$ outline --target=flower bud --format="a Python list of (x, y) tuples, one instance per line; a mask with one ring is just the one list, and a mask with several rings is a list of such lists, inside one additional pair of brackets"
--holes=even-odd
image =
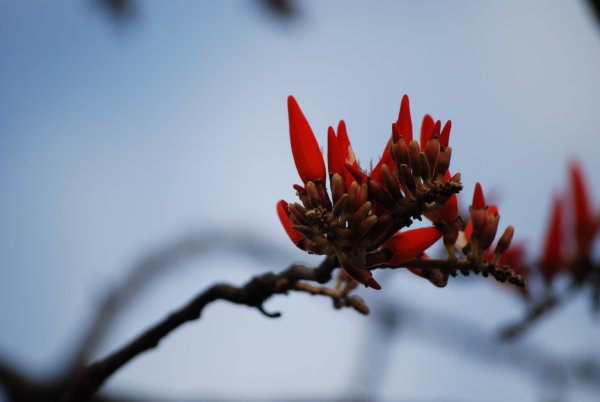
[(419, 153), (420, 171), (420, 176), (422, 177), (423, 181), (429, 180), (431, 173), (430, 165), (428, 161), (424, 152)]
[(343, 178), (340, 174), (335, 173), (330, 177), (330, 182), (333, 201), (334, 205), (339, 199), (346, 191), (346, 189)]
[(391, 171), (387, 165), (383, 165), (381, 170), (382, 176), (384, 180), (386, 188), (394, 199), (400, 199), (403, 197), (400, 190), (399, 184), (397, 180), (393, 175)]
[(481, 241), (479, 245), (481, 250), (487, 250), (490, 246), (494, 239), (496, 234), (500, 218), (499, 214), (488, 215), (487, 217), (485, 226), (481, 235)]
[(390, 145), (391, 150), (391, 154), (397, 166), (401, 164), (409, 164), (409, 148), (401, 135), (398, 141), (392, 142), (391, 147)]
[(387, 208), (391, 209), (395, 203), (391, 195), (385, 186), (373, 179), (368, 179), (367, 183), (369, 195), (376, 201), (380, 203)]
[(298, 224), (305, 225), (309, 225), (309, 222), (306, 216), (306, 209), (300, 205), (296, 203), (293, 203), (288, 205), (288, 211), (290, 212), (293, 223)]
[(485, 208), (477, 209), (470, 205), (469, 210), (471, 219), (472, 227), (471, 239), (479, 239), (481, 236), (486, 225), (487, 215), (487, 211)]
[(369, 201), (367, 201), (361, 205), (354, 213), (351, 218), (351, 223), (354, 227), (355, 226), (361, 223), (367, 216), (372, 207), (372, 203)]
[(416, 185), (414, 177), (409, 168), (406, 164), (399, 165), (399, 179), (402, 186), (406, 191), (410, 191), (412, 193), (416, 189)]
[(418, 141), (414, 140), (409, 143), (409, 155), (410, 165), (412, 172), (415, 177), (421, 177), (420, 166), (420, 156), (419, 158), (420, 150), (419, 146)]
[(314, 184), (316, 185), (319, 196), (319, 203), (326, 209), (330, 211), (332, 208), (331, 200), (330, 199), (324, 182), (323, 181), (319, 181)]
[(306, 184), (306, 190), (311, 208), (315, 208), (320, 205), (321, 205), (321, 197), (317, 188), (317, 187), (314, 182), (310, 181), (309, 180)]
[(511, 241), (514, 234), (514, 227), (512, 226), (508, 226), (505, 230), (503, 234), (498, 241), (494, 253), (498, 255), (503, 254), (510, 246)]
[(451, 147), (448, 147), (444, 149), (444, 151), (439, 153), (439, 157), (435, 171), (435, 177), (443, 177), (448, 170), (450, 165), (452, 149)]
[(434, 176), (433, 172), (436, 172), (436, 167), (439, 159), (440, 151), (440, 142), (438, 137), (434, 137), (426, 143), (424, 151), (431, 170), (432, 176)]
[(336, 219), (340, 218), (341, 215), (345, 212), (347, 203), (348, 203), (349, 196), (346, 192), (338, 199), (333, 208), (332, 213), (333, 217)]

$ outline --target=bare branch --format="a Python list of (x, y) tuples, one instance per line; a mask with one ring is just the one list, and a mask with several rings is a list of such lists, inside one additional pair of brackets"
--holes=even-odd
[[(297, 264), (292, 265), (279, 274), (269, 273), (254, 277), (242, 287), (238, 287), (227, 284), (215, 284), (197, 296), (186, 305), (173, 313), (141, 334), (125, 346), (108, 356), (82, 369), (71, 386), (63, 396), (62, 401), (66, 402), (87, 400), (114, 372), (138, 355), (157, 346), (160, 341), (172, 331), (185, 323), (199, 318), (205, 306), (219, 299), (256, 308), (264, 314), (263, 303), (273, 295), (286, 293), (290, 290), (294, 290), (298, 280), (305, 280), (324, 283), (330, 280), (333, 269), (338, 266), (337, 258), (329, 256), (317, 267), (313, 268)], [(266, 313), (270, 318), (279, 315)]]

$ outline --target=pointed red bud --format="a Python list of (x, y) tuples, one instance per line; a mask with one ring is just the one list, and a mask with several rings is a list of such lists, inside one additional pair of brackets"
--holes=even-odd
[(432, 136), (433, 128), (435, 124), (435, 123), (432, 117), (428, 114), (426, 114), (423, 119), (421, 127), (420, 136), (420, 143), (422, 148), (425, 148), (424, 147), (427, 142)]
[(370, 176), (379, 181), (383, 181), (381, 173), (381, 169), (384, 164), (393, 169), (394, 163), (390, 150), (390, 147), (392, 139), (390, 138), (387, 143), (381, 158), (371, 173)]
[(338, 129), (337, 133), (338, 141), (342, 149), (343, 154), (345, 159), (345, 163), (350, 164), (358, 168), (358, 163), (354, 153), (348, 136), (345, 121), (341, 120), (338, 125)]
[(351, 277), (355, 280), (365, 285), (365, 286), (373, 288), (377, 290), (381, 290), (381, 287), (373, 277), (371, 271), (354, 263), (353, 261), (345, 261), (342, 265), (342, 269)]
[(298, 247), (299, 243), (306, 237), (303, 234), (293, 229), (288, 213), (288, 205), (286, 201), (280, 200), (277, 205), (277, 212), (280, 220), (286, 232), (294, 244)]
[(548, 283), (554, 276), (558, 272), (564, 267), (564, 241), (565, 241), (563, 221), (563, 201), (561, 197), (555, 196), (553, 201), (552, 210), (544, 245), (543, 253), (541, 258), (540, 265), (544, 277)]
[(307, 120), (293, 96), (288, 96), (288, 105), (290, 137), (292, 151), (296, 167), (300, 177), (304, 183), (311, 181), (325, 180), (326, 172), (322, 152), (311, 128)]
[(450, 120), (448, 120), (444, 126), (441, 132), (440, 137), (440, 143), (443, 148), (447, 148), (449, 144), (449, 138), (452, 124)]
[(346, 171), (350, 173), (353, 178), (360, 184), (364, 183), (368, 177), (368, 176), (357, 167), (353, 166), (349, 164), (346, 164), (345, 167)]
[(596, 231), (596, 220), (591, 208), (591, 204), (586, 183), (584, 179), (581, 167), (577, 162), (571, 162), (570, 171), (572, 188), (572, 192), (575, 214), (575, 231), (577, 242), (577, 249), (579, 256), (589, 254)]
[(424, 228), (414, 229), (396, 233), (387, 241), (381, 247), (392, 249), (393, 255), (388, 264), (391, 265), (396, 265), (408, 260), (416, 257), (434, 244), (438, 240), (442, 237), (442, 232), (435, 227), (428, 227)]
[(328, 164), (328, 170), (330, 175), (335, 173), (343, 175), (344, 173), (345, 158), (341, 147), (335, 134), (334, 129), (330, 126), (328, 129), (328, 144), (327, 148)]
[(422, 130), (421, 134), (420, 145), (422, 151), (425, 149), (426, 145), (431, 138), (438, 137), (439, 139), (441, 127), (441, 123), (438, 119), (434, 124), (429, 133), (424, 133)]
[(473, 208), (477, 209), (481, 209), (485, 207), (486, 204), (482, 188), (479, 182), (477, 182), (475, 186), (475, 187), (472, 204)]
[(397, 121), (399, 128), (400, 134), (403, 136), (407, 146), (413, 138), (412, 123), (410, 111), (409, 99), (407, 95), (404, 95), (402, 99), (400, 109), (399, 116)]

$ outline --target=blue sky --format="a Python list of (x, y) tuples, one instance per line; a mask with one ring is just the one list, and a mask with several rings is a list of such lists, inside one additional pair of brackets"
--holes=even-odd
[[(302, 1), (300, 18), (287, 25), (266, 16), (253, 2), (144, 2), (129, 26), (116, 25), (88, 2), (41, 2), (28, 0), (0, 2), (0, 319), (0, 351), (33, 372), (44, 373), (62, 360), (103, 291), (118, 283), (128, 268), (150, 251), (187, 233), (209, 229), (254, 231), (283, 249), (285, 257), (267, 258), (263, 265), (228, 253), (216, 253), (185, 264), (159, 279), (125, 312), (98, 355), (110, 351), (217, 279), (241, 283), (253, 273), (280, 269), (293, 260), (316, 261), (294, 250), (277, 221), (274, 205), (281, 198), (293, 200), (292, 184), (298, 181), (289, 149), (285, 100), (290, 93), (296, 97), (323, 145), (327, 127), (344, 118), (360, 161), (378, 160), (403, 94), (409, 94), (415, 123), (426, 113), (452, 122), (453, 171), (461, 171), (468, 195), (477, 180), (500, 199), (501, 226), (515, 225), (518, 238), (526, 240), (534, 254), (540, 242), (552, 194), (565, 186), (568, 160), (580, 159), (591, 184), (600, 180), (598, 109), (600, 102), (600, 32), (582, 1), (438, 1), (410, 2)], [(221, 304), (211, 307), (201, 321), (177, 331), (158, 348), (131, 363), (108, 383), (108, 390), (143, 390), (149, 394), (185, 396), (207, 395), (261, 399), (289, 395), (333, 398), (347, 392), (361, 345), (368, 341), (369, 320), (346, 311), (333, 311), (326, 300), (294, 295), (269, 301), (269, 308), (285, 312), (281, 320), (268, 320), (245, 308)], [(389, 352), (393, 357), (378, 395), (385, 399), (478, 401), (484, 395), (492, 400), (538, 400), (531, 381), (503, 367), (465, 358), (433, 344), (400, 334)], [(400, 295), (398, 302), (472, 320), (489, 332), (520, 314), (520, 303), (508, 292), (484, 281), (465, 281), (438, 290), (404, 273), (388, 278), (384, 291)], [(598, 331), (582, 298), (538, 326), (524, 341), (563, 354), (600, 354)], [(459, 386), (455, 378), (475, 378), (477, 386)], [(594, 185), (592, 197), (600, 201), (600, 185)], [(441, 379), (439, 387), (429, 386), (431, 376)], [(583, 391), (575, 394), (581, 400), (593, 400)], [(363, 292), (376, 305), (375, 295)]]

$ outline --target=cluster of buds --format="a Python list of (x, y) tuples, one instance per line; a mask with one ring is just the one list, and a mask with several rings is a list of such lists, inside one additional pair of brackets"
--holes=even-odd
[[(449, 171), (452, 150), (449, 144), (451, 121), (443, 125), (428, 115), (424, 117), (420, 132), (420, 142), (414, 140), (408, 97), (403, 97), (398, 118), (392, 125), (391, 136), (377, 165), (369, 172), (365, 172), (360, 166), (352, 149), (344, 121), (340, 122), (336, 130), (330, 126), (328, 131), (327, 170), (319, 145), (307, 120), (294, 98), (290, 96), (288, 102), (291, 147), (296, 167), (303, 184), (294, 186), (301, 203), (279, 202), (277, 207), (279, 218), (292, 241), (300, 248), (310, 253), (336, 256), (345, 276), (374, 289), (381, 289), (371, 272), (374, 267), (399, 266), (407, 261), (423, 255), (424, 251), (443, 237), (450, 265), (456, 262), (455, 245), (461, 231), (456, 195), (462, 188), (459, 174), (452, 176)], [(475, 210), (472, 240), (479, 245), (471, 248), (485, 251), (495, 236), (498, 220), (494, 217), (487, 220), (486, 207), (482, 205), (483, 214)], [(431, 220), (434, 225), (424, 228), (401, 231), (423, 216)], [(495, 251), (500, 254), (509, 247), (512, 228), (501, 239)], [(442, 276), (433, 283), (443, 286), (451, 269), (441, 269)], [(483, 264), (478, 251), (470, 256), (472, 264)], [(420, 269), (412, 269), (414, 273), (431, 278)], [(329, 179), (331, 197), (326, 188), (327, 175)]]
[(472, 203), (469, 207), (469, 218), (463, 230), (459, 232), (459, 237), (456, 242), (456, 246), (472, 265), (475, 273), (481, 273), (485, 276), (492, 275), (498, 282), (507, 282), (520, 286), (523, 290), (525, 281), (523, 277), (524, 271), (519, 269), (522, 265), (516, 257), (522, 258), (524, 249), (520, 245), (511, 247), (514, 230), (514, 226), (507, 226), (493, 248), (492, 245), (498, 230), (500, 218), (498, 207), (494, 205), (487, 205), (484, 194), (480, 183), (476, 183), (473, 195)]

